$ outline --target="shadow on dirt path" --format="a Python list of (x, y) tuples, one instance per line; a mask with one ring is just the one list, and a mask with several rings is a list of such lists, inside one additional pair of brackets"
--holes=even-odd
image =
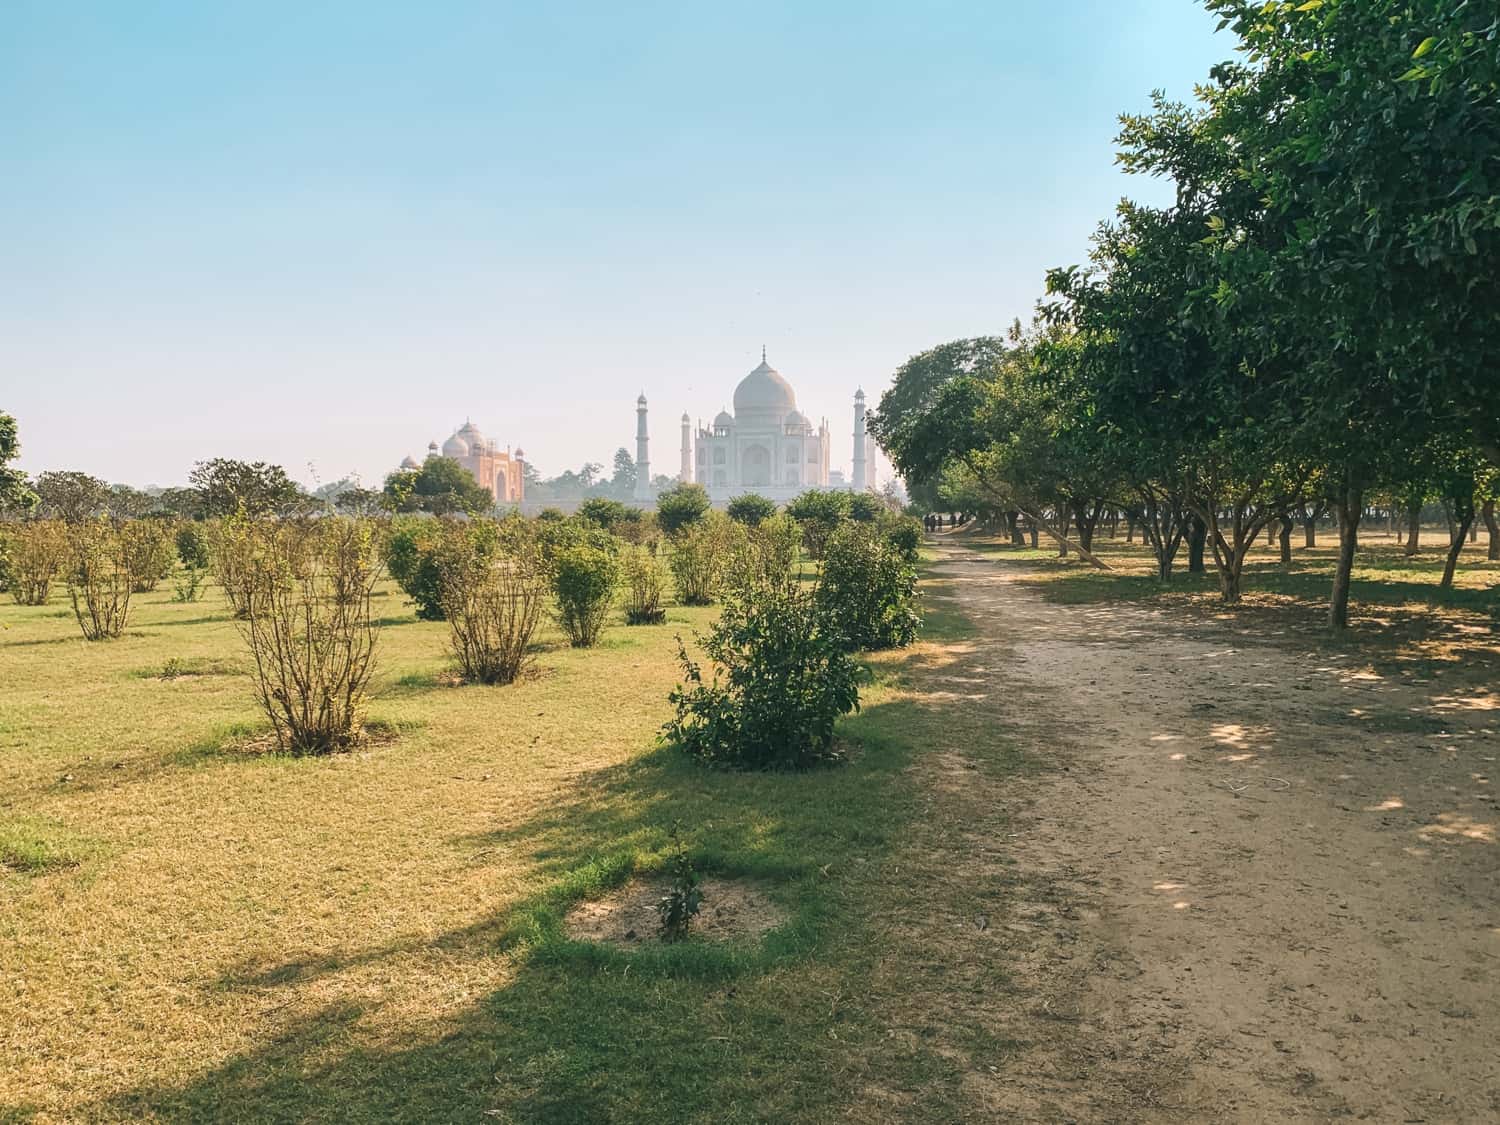
[(1009, 991), (983, 1014), (994, 1041), (1015, 1044), (1006, 1066), (975, 1067), (969, 1086), (977, 1117), (1026, 1120), (1269, 1120), (1475, 1121), (1500, 1119), (1500, 822), (1493, 792), (1500, 717), (1488, 695), (1381, 678), (1356, 657), (1263, 645), (1141, 606), (1051, 605), (1018, 583), (1025, 566), (942, 543), (933, 592), (972, 620), (978, 636), (946, 662), (916, 673), (922, 687), (988, 738), (1010, 740), (1057, 768), (989, 785), (957, 753), (952, 770), (933, 770), (934, 821), (961, 825), (965, 809), (1003, 801), (1011, 810), (1006, 840), (951, 836), (969, 858), (975, 881), (1004, 880), (1010, 889), (1003, 915), (975, 925), (994, 941), (983, 955), (1008, 959)]

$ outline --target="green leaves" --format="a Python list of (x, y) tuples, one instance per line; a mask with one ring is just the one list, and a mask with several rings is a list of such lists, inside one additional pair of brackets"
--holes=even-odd
[(1420, 43), (1418, 47), (1414, 50), (1411, 57), (1414, 59), (1419, 59), (1424, 57), (1430, 53), (1438, 43), (1437, 37), (1429, 36)]

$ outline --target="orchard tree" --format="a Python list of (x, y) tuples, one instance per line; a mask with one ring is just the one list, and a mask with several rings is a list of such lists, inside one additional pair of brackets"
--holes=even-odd
[(39, 474), (35, 482), (35, 491), (39, 499), (39, 510), (43, 515), (70, 523), (80, 523), (104, 512), (110, 497), (110, 488), (106, 482), (83, 472), (71, 471), (50, 471)]
[(702, 485), (694, 483), (680, 483), (659, 493), (657, 497), (657, 508), (659, 524), (664, 533), (672, 535), (682, 529), (703, 519), (711, 508), (711, 502), (706, 490)]
[(494, 505), (493, 495), (478, 482), (470, 472), (454, 459), (431, 454), (419, 469), (399, 470), (388, 475), (384, 483), (384, 504), (393, 511), (406, 512), (424, 511), (439, 515), (462, 513), (477, 515), (489, 511)]
[(252, 519), (273, 514), (296, 506), (303, 495), (301, 487), (290, 479), (282, 467), (264, 462), (246, 462), (222, 457), (196, 463), (189, 475), (189, 484), (201, 494), (203, 514), (208, 517), (230, 516), (241, 512)]
[(9, 463), (19, 457), (20, 449), (17, 424), (14, 417), (0, 410), (0, 513), (8, 511), (29, 511), (37, 502), (37, 497), (20, 470), (9, 467)]

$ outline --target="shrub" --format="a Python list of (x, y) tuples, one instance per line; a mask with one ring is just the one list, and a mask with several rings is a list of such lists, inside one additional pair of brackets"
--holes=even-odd
[(866, 524), (850, 524), (838, 530), (829, 541), (816, 593), (817, 602), (827, 621), (829, 631), (850, 649), (871, 650), (909, 645), (915, 638), (921, 622), (916, 610), (916, 578), (914, 568), (888, 540)]
[(540, 522), (561, 522), (567, 519), (566, 514), (558, 508), (549, 506), (544, 508), (537, 514), (536, 519)]
[(625, 617), (628, 625), (658, 624), (665, 620), (664, 597), (664, 579), (661, 561), (656, 550), (637, 545), (627, 545), (622, 554), (622, 570), (625, 593)]
[(104, 517), (85, 521), (70, 527), (68, 534), (67, 586), (74, 614), (86, 640), (93, 641), (116, 638), (122, 634), (129, 615), (130, 596), (138, 583), (138, 575), (131, 569), (132, 553), (123, 534)]
[(169, 526), (159, 519), (137, 519), (122, 524), (119, 529), (120, 545), (133, 579), (133, 593), (143, 593), (153, 591), (161, 580), (171, 572), (176, 556), (173, 534)]
[(658, 913), (661, 923), (661, 936), (664, 941), (675, 942), (686, 938), (693, 919), (700, 911), (702, 899), (698, 876), (678, 829), (675, 825), (671, 834), (672, 849), (667, 865), (669, 878), (668, 889), (658, 902)]
[(685, 605), (710, 605), (716, 600), (729, 560), (734, 525), (719, 513), (682, 528), (671, 540), (668, 560), (679, 600)]
[(180, 603), (196, 602), (201, 597), (203, 584), (207, 573), (202, 567), (191, 565), (185, 567), (174, 581), (173, 601)]
[(10, 565), (10, 537), (4, 525), (0, 525), (0, 593), (10, 589), (11, 576)]
[(893, 515), (881, 522), (880, 526), (887, 541), (900, 557), (909, 563), (916, 563), (925, 534), (921, 520), (905, 515), (897, 516)]
[(244, 537), (250, 548), (244, 579), (247, 613), (240, 629), (253, 657), (256, 699), (272, 724), (280, 747), (295, 754), (325, 753), (352, 748), (362, 739), (365, 699), (373, 672), (377, 632), (370, 615), (370, 597), (378, 572), (364, 566), (355, 553), (329, 548), (339, 537), (306, 521), (246, 521)]
[(350, 604), (363, 597), (372, 589), (379, 564), (378, 535), (380, 525), (366, 517), (323, 518), (314, 524), (317, 541), (312, 548), (323, 557), (331, 589), (331, 595), (342, 604)]
[(505, 684), (515, 682), (530, 660), (530, 645), (549, 587), (534, 532), (524, 521), (505, 521), (495, 550), (471, 536), (453, 536), (439, 561), (444, 609), (450, 628), (450, 647), (462, 678), (470, 683)]
[(46, 603), (53, 580), (58, 576), (67, 560), (67, 541), (61, 523), (49, 520), (27, 522), (16, 525), (10, 536), (9, 561), (12, 597), (20, 605), (41, 605)]
[(833, 757), (833, 729), (838, 717), (858, 708), (857, 668), (828, 631), (813, 596), (790, 583), (733, 588), (718, 621), (701, 643), (715, 669), (708, 682), (679, 639), (679, 656), (685, 679), (669, 696), (677, 712), (662, 732), (690, 755), (711, 763), (762, 769), (802, 768)]
[(754, 527), (743, 529), (731, 548), (726, 580), (740, 586), (796, 581), (800, 573), (793, 570), (798, 563), (801, 532), (795, 521), (783, 514), (776, 514)]
[(214, 573), (235, 616), (242, 619), (249, 613), (249, 600), (253, 588), (251, 571), (256, 545), (252, 523), (243, 513), (220, 518), (205, 526), (205, 532)]
[(767, 497), (752, 492), (731, 499), (725, 511), (729, 518), (748, 527), (755, 527), (776, 514), (777, 505)]
[(702, 520), (711, 509), (709, 495), (702, 485), (694, 483), (680, 483), (661, 492), (657, 499), (657, 517), (662, 531), (670, 536), (689, 526)]
[(798, 522), (802, 532), (803, 544), (811, 559), (822, 560), (829, 536), (848, 518), (850, 506), (850, 494), (842, 491), (827, 491), (812, 489), (804, 492), (787, 506), (787, 513)]
[(582, 543), (565, 547), (557, 553), (552, 565), (552, 587), (558, 606), (556, 619), (573, 647), (591, 647), (598, 639), (608, 614), (619, 575), (619, 562), (614, 552), (603, 547)]
[(439, 519), (404, 519), (397, 523), (385, 544), (385, 561), (387, 569), (399, 587), (415, 605), (417, 617), (422, 620), (441, 621), (445, 617), (442, 583), (442, 551), (459, 539), (470, 538), (476, 548), (485, 545), (494, 526), (489, 521), (475, 520), (455, 525)]
[(179, 560), (185, 568), (207, 568), (211, 562), (208, 537), (203, 526), (196, 522), (186, 522), (179, 527), (175, 536), (175, 546)]
[(620, 501), (602, 497), (593, 497), (584, 501), (577, 510), (576, 515), (579, 520), (586, 521), (606, 530), (612, 531), (627, 520), (630, 510)]
[(849, 518), (858, 522), (875, 522), (886, 509), (882, 501), (875, 495), (869, 492), (854, 492), (849, 494), (848, 513)]

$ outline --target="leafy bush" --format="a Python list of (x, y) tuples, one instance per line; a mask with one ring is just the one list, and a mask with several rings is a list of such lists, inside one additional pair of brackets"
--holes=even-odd
[(882, 501), (871, 492), (854, 492), (849, 494), (848, 513), (849, 518), (858, 522), (874, 522), (887, 510)]
[(86, 520), (70, 527), (68, 534), (67, 586), (74, 613), (85, 639), (92, 641), (116, 638), (122, 634), (129, 615), (130, 597), (138, 582), (138, 575), (131, 569), (133, 556), (124, 536), (106, 517)]
[(207, 573), (204, 568), (195, 565), (185, 566), (174, 582), (173, 602), (188, 603), (199, 601)]
[(657, 516), (662, 531), (671, 537), (683, 529), (702, 520), (711, 509), (709, 495), (702, 485), (694, 483), (680, 483), (659, 493), (657, 500)]
[(836, 638), (829, 635), (814, 596), (791, 583), (734, 588), (727, 597), (723, 613), (701, 643), (713, 665), (712, 680), (705, 681), (700, 665), (691, 659), (679, 638), (679, 656), (685, 680), (669, 695), (677, 714), (663, 727), (663, 734), (689, 754), (711, 763), (762, 769), (803, 768), (833, 757), (833, 729), (838, 717), (858, 708), (857, 669)]
[(851, 524), (839, 529), (830, 539), (815, 597), (832, 633), (850, 649), (869, 650), (904, 646), (913, 642), (921, 623), (916, 608), (916, 573), (910, 562), (883, 536), (866, 524)]
[(176, 559), (175, 543), (171, 529), (164, 521), (156, 519), (134, 519), (119, 526), (120, 545), (133, 578), (133, 593), (150, 592), (170, 573)]
[(829, 536), (848, 518), (851, 500), (848, 492), (811, 489), (802, 493), (787, 506), (787, 514), (796, 520), (802, 531), (804, 548), (812, 559), (822, 560)]
[(729, 518), (748, 527), (755, 527), (776, 514), (777, 508), (775, 502), (764, 496), (753, 493), (747, 493), (731, 500), (727, 506), (726, 513)]
[(281, 748), (296, 754), (319, 754), (352, 748), (362, 739), (365, 700), (373, 672), (377, 632), (370, 614), (370, 594), (379, 574), (353, 552), (337, 548), (342, 536), (308, 521), (258, 521), (244, 523), (243, 538), (248, 550), (243, 582), (247, 612), (240, 629), (253, 657), (256, 698), (272, 725)]
[(668, 560), (679, 600), (685, 605), (710, 605), (716, 600), (730, 557), (734, 524), (719, 513), (711, 513), (708, 517), (683, 527), (671, 539)]
[(625, 593), (625, 617), (628, 625), (658, 624), (665, 620), (664, 597), (664, 578), (661, 560), (656, 550), (637, 545), (627, 545), (622, 554), (622, 570)]
[(917, 561), (925, 533), (920, 519), (904, 515), (899, 516), (891, 515), (879, 525), (889, 544), (906, 562), (913, 563)]
[(0, 525), (0, 593), (9, 589), (11, 579), (10, 562), (10, 537), (4, 525)]
[(212, 521), (205, 528), (214, 573), (236, 617), (243, 619), (249, 613), (249, 600), (253, 588), (251, 570), (256, 548), (251, 521), (242, 512)]
[(732, 583), (740, 586), (795, 581), (800, 574), (794, 570), (798, 563), (801, 532), (796, 522), (784, 514), (776, 514), (753, 527), (743, 529), (731, 547), (727, 578)]
[(9, 562), (12, 596), (19, 605), (41, 605), (46, 603), (53, 580), (58, 576), (67, 560), (68, 546), (62, 523), (50, 520), (28, 521), (16, 525), (10, 535)]
[(518, 678), (530, 660), (530, 644), (548, 592), (547, 576), (532, 526), (518, 519), (503, 522), (496, 548), (469, 536), (453, 536), (439, 557), (443, 606), (450, 628), (450, 647), (464, 681), (486, 684), (510, 684)]
[(601, 497), (593, 497), (584, 501), (577, 510), (576, 515), (579, 520), (586, 521), (606, 530), (613, 531), (628, 519), (630, 511), (624, 504), (617, 500)]
[(601, 546), (581, 543), (563, 548), (554, 558), (552, 568), (552, 588), (558, 604), (556, 619), (573, 647), (591, 647), (598, 639), (611, 606), (615, 587), (619, 578), (619, 562), (614, 552)]
[(444, 526), (435, 520), (406, 520), (399, 523), (386, 541), (385, 560), (386, 568), (399, 587), (416, 606), (416, 614), (419, 619), (432, 621), (443, 620), (442, 576), (439, 553), (443, 540)]
[(178, 557), (183, 566), (190, 568), (207, 568), (211, 562), (209, 540), (202, 525), (195, 521), (182, 524), (178, 529), (175, 536), (175, 546)]

